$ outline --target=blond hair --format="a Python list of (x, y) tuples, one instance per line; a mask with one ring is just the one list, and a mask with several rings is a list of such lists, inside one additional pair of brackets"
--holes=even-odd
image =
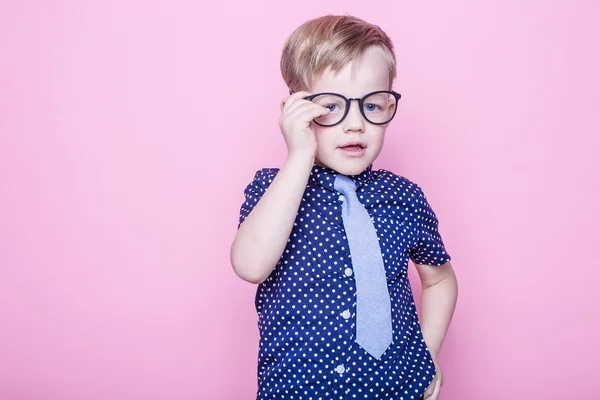
[(308, 90), (311, 84), (328, 68), (333, 72), (337, 73), (350, 62), (360, 59), (366, 49), (372, 46), (379, 46), (383, 50), (388, 62), (390, 90), (396, 75), (396, 62), (393, 45), (387, 34), (379, 27), (352, 16), (345, 16), (327, 15), (306, 22), (296, 29), (287, 40), (283, 49), (280, 65), (282, 76), (289, 89), (293, 91)]

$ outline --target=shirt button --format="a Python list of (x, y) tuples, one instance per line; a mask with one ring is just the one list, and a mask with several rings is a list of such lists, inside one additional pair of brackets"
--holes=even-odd
[(339, 201), (344, 201), (344, 195), (340, 195), (338, 198)]
[(350, 318), (351, 314), (349, 310), (346, 310), (342, 312), (341, 315), (345, 320), (346, 318), (346, 320)]
[(335, 369), (336, 372), (340, 374), (343, 374), (345, 371), (345, 367), (342, 365), (338, 365)]
[(352, 276), (353, 272), (353, 271), (350, 267), (346, 268), (344, 272), (347, 277), (348, 277)]

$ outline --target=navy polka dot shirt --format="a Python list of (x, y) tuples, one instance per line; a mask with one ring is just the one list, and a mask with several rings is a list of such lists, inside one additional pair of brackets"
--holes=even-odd
[[(385, 170), (373, 170), (371, 165), (359, 175), (349, 177), (357, 183), (357, 196), (372, 218), (379, 239), (385, 267), (392, 309), (393, 342), (379, 361), (372, 357), (355, 342), (356, 303), (354, 273), (341, 215), (342, 200), (333, 187), (337, 172), (325, 167), (313, 166), (291, 234), (283, 254), (269, 277), (258, 286), (255, 299), (260, 336), (258, 360), (258, 399), (300, 399), (304, 400), (355, 399), (419, 399), (435, 376), (435, 366), (423, 338), (407, 273), (409, 257), (416, 263), (439, 266), (450, 260), (438, 231), (438, 221), (421, 188), (410, 180)], [(279, 169), (261, 169), (245, 190), (246, 201), (241, 208), (239, 225), (244, 221), (271, 183)]]

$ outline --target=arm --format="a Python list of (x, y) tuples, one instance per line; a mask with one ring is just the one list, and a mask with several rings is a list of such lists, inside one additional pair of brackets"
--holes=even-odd
[(296, 92), (282, 102), (282, 111), (279, 124), (288, 149), (288, 157), (266, 191), (239, 228), (230, 250), (231, 263), (235, 272), (240, 278), (253, 283), (262, 283), (270, 275), (284, 251), (293, 226), (316, 155), (317, 143), (311, 122), (314, 118), (329, 113), (329, 109), (304, 99), (308, 92)]
[(415, 265), (420, 278), (422, 287), (421, 300), (421, 315), (420, 319), (423, 336), (428, 347), (434, 359), (436, 359), (449, 326), (455, 309), (458, 293), (458, 284), (450, 260), (441, 266), (435, 266), (416, 264)]
[(287, 159), (269, 187), (252, 211), (241, 225), (231, 247), (230, 256), (233, 269), (240, 278), (253, 283), (261, 283), (269, 276), (282, 254), (289, 238), (314, 160), (314, 158), (297, 155), (290, 155)]

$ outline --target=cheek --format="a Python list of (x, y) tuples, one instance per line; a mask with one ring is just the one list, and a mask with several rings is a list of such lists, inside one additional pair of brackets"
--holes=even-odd
[(378, 132), (373, 136), (370, 144), (372, 148), (378, 152), (380, 151), (383, 146), (385, 137), (385, 130), (380, 131), (382, 132)]
[(320, 127), (316, 124), (314, 130), (315, 132), (315, 136), (318, 146), (322, 146), (331, 145), (334, 136), (331, 131), (331, 130), (326, 128)]
[(380, 127), (374, 134), (372, 137), (372, 139), (373, 143), (382, 144), (384, 141), (385, 136), (386, 132), (386, 128), (384, 127)]

